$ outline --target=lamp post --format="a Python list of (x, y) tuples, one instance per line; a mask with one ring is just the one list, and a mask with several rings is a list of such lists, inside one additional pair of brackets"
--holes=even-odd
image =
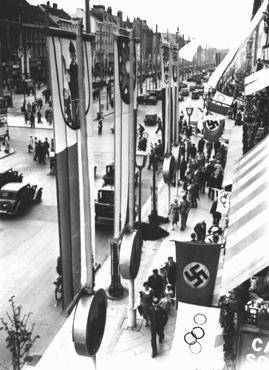
[(202, 95), (203, 101), (204, 102), (203, 109), (205, 109), (206, 105), (206, 101), (208, 97), (208, 95), (205, 91)]
[(142, 176), (142, 169), (145, 167), (147, 158), (147, 152), (143, 151), (137, 151), (136, 154), (136, 167), (138, 168), (139, 172), (139, 207), (138, 220), (139, 228), (140, 230), (141, 222), (141, 203), (142, 205), (141, 196), (142, 179), (141, 174)]
[(190, 118), (193, 112), (194, 108), (192, 107), (186, 107), (186, 112), (188, 116), (188, 127), (190, 127)]

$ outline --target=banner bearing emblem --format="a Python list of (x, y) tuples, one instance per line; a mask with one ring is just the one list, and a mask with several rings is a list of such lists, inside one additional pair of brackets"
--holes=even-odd
[(210, 273), (207, 267), (201, 263), (199, 262), (191, 262), (184, 267), (183, 272), (183, 276), (186, 283), (193, 288), (197, 288), (199, 289), (205, 287), (208, 283), (210, 279)]

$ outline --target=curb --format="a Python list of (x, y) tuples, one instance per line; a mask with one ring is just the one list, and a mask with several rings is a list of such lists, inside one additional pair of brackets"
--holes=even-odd
[(6, 155), (0, 156), (0, 159), (4, 158), (13, 154), (16, 152), (13, 148), (12, 150), (14, 151), (7, 153), (4, 154)]

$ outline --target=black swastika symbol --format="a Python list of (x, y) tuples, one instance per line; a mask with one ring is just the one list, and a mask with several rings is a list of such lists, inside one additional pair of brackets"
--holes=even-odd
[(188, 267), (188, 269), (185, 268), (184, 274), (185, 278), (189, 284), (190, 285), (196, 288), (202, 287), (200, 286), (202, 285), (206, 285), (209, 278), (209, 271), (208, 273), (204, 270), (208, 270), (204, 267), (206, 266), (201, 265), (198, 263), (197, 263)]
[(211, 130), (215, 130), (217, 127), (218, 129), (219, 123), (218, 121), (208, 120), (207, 123), (208, 128)]

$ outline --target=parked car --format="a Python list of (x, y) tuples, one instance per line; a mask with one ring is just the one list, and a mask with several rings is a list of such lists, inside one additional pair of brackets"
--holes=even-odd
[(29, 206), (37, 203), (41, 201), (42, 194), (43, 188), (38, 188), (37, 185), (31, 185), (28, 183), (22, 183), (10, 182), (2, 187), (0, 190), (0, 214), (15, 215), (22, 211)]
[(114, 218), (114, 186), (108, 185), (105, 186), (98, 190), (97, 196), (97, 200), (95, 200), (95, 222), (97, 223), (105, 221), (109, 222), (113, 222)]
[(153, 96), (157, 98), (157, 100), (161, 100), (162, 98), (162, 92), (161, 88), (160, 90), (154, 89), (156, 90), (148, 90), (147, 93), (151, 96)]
[(181, 94), (184, 96), (189, 96), (189, 92), (188, 88), (182, 88), (181, 90)]
[(156, 105), (158, 101), (158, 100), (157, 96), (149, 95), (149, 96), (146, 101), (146, 104), (151, 105)]
[(158, 116), (157, 114), (146, 114), (144, 120), (145, 125), (149, 126), (153, 126), (156, 125)]
[(194, 81), (192, 76), (190, 76), (189, 78), (188, 76), (187, 82), (193, 82)]
[[(103, 177), (104, 182), (103, 186), (110, 185), (114, 185), (115, 173), (115, 166), (113, 161), (106, 166), (106, 172), (104, 176)], [(136, 167), (135, 172), (135, 184), (137, 184), (138, 183), (139, 173), (138, 169)]]
[(16, 171), (11, 168), (6, 171), (1, 173), (0, 174), (0, 188), (6, 184), (12, 182), (17, 182), (21, 183), (23, 179), (23, 175), (17, 171)]
[(195, 85), (191, 85), (189, 88), (189, 91), (192, 92), (196, 89), (196, 86)]
[[(145, 94), (137, 96), (137, 104), (144, 104), (142, 105), (150, 104), (149, 101), (150, 95), (148, 94)], [(156, 99), (156, 103), (157, 105), (157, 100), (158, 99), (154, 98), (154, 102)]]
[(191, 97), (193, 99), (198, 100), (200, 97), (199, 91), (196, 91), (196, 90), (192, 92)]

